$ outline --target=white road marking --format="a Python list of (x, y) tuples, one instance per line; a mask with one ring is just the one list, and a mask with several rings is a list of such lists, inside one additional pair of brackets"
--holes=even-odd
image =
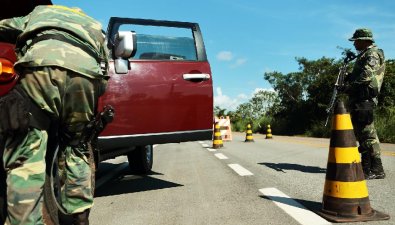
[(209, 148), (207, 147), (211, 147), (207, 144), (202, 144), (202, 147)]
[(237, 173), (241, 176), (250, 176), (254, 174), (252, 173), (243, 167), (238, 164), (228, 164), (229, 168), (230, 167)]
[(215, 152), (216, 150), (212, 148), (207, 148), (207, 150), (211, 152)]
[(302, 205), (277, 189), (275, 188), (264, 188), (259, 190), (262, 194), (269, 198), (278, 206), (300, 223), (300, 224), (305, 225), (312, 225), (310, 224), (319, 225), (327, 225), (331, 224), (331, 223), (314, 213), (308, 210)]
[(204, 144), (204, 142), (202, 141), (197, 141), (199, 142), (197, 143)]
[(216, 153), (215, 156), (220, 159), (228, 159), (228, 157), (221, 153)]

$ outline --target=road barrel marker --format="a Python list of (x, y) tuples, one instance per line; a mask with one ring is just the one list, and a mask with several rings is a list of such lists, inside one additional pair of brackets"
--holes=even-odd
[(368, 190), (363, 171), (356, 141), (350, 116), (345, 107), (343, 101), (337, 101), (332, 122), (332, 128), (327, 166), (326, 177), (323, 196), (322, 209), (316, 212), (326, 219), (333, 222), (351, 222), (364, 221), (385, 220), (389, 220), (389, 215), (382, 213), (371, 208), (369, 199)]
[(223, 143), (220, 131), (220, 127), (217, 121), (214, 126), (214, 133), (213, 144), (212, 148), (215, 149), (221, 148), (223, 147)]
[(266, 139), (270, 139), (274, 138), (272, 137), (272, 133), (271, 126), (269, 125), (267, 125)]
[(252, 133), (251, 125), (249, 124), (248, 123), (246, 133), (246, 137), (245, 142), (254, 142), (253, 136)]

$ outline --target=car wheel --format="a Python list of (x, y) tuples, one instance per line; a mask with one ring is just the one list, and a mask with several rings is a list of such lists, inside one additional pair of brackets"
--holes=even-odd
[(152, 169), (153, 161), (153, 146), (151, 145), (148, 145), (144, 146), (137, 146), (135, 150), (127, 154), (130, 169), (133, 174), (145, 174), (149, 173)]

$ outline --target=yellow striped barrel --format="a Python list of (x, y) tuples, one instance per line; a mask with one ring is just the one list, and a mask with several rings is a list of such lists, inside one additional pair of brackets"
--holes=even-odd
[(245, 142), (254, 142), (253, 136), (252, 133), (251, 125), (249, 123), (247, 126), (246, 137)]
[(214, 128), (214, 133), (213, 144), (213, 148), (216, 149), (223, 147), (223, 143), (220, 131), (220, 127), (218, 122), (216, 122)]
[(323, 196), (322, 210), (319, 214), (330, 221), (337, 222), (344, 222), (367, 221), (385, 219), (390, 217), (371, 208), (369, 198), (367, 186), (362, 168), (361, 161), (353, 128), (350, 116), (345, 107), (343, 102), (337, 101), (332, 122), (332, 127), (329, 151), (327, 166), (326, 177)]
[(271, 126), (269, 125), (267, 125), (266, 139), (272, 139), (272, 133)]

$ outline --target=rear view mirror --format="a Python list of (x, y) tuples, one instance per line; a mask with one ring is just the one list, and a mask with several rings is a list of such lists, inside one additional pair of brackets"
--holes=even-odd
[(128, 58), (133, 57), (136, 52), (136, 33), (132, 31), (128, 32), (129, 31), (121, 31), (116, 34), (114, 41), (115, 41), (114, 45), (114, 49), (115, 57), (117, 58), (121, 58), (125, 59)]
[(125, 74), (128, 72), (129, 68), (129, 63), (128, 58), (130, 58), (134, 56), (136, 52), (136, 33), (132, 31), (128, 32), (129, 31), (121, 31), (116, 34), (116, 35), (114, 39), (114, 48), (113, 50), (115, 58), (114, 63), (115, 61), (115, 71), (116, 73)]

